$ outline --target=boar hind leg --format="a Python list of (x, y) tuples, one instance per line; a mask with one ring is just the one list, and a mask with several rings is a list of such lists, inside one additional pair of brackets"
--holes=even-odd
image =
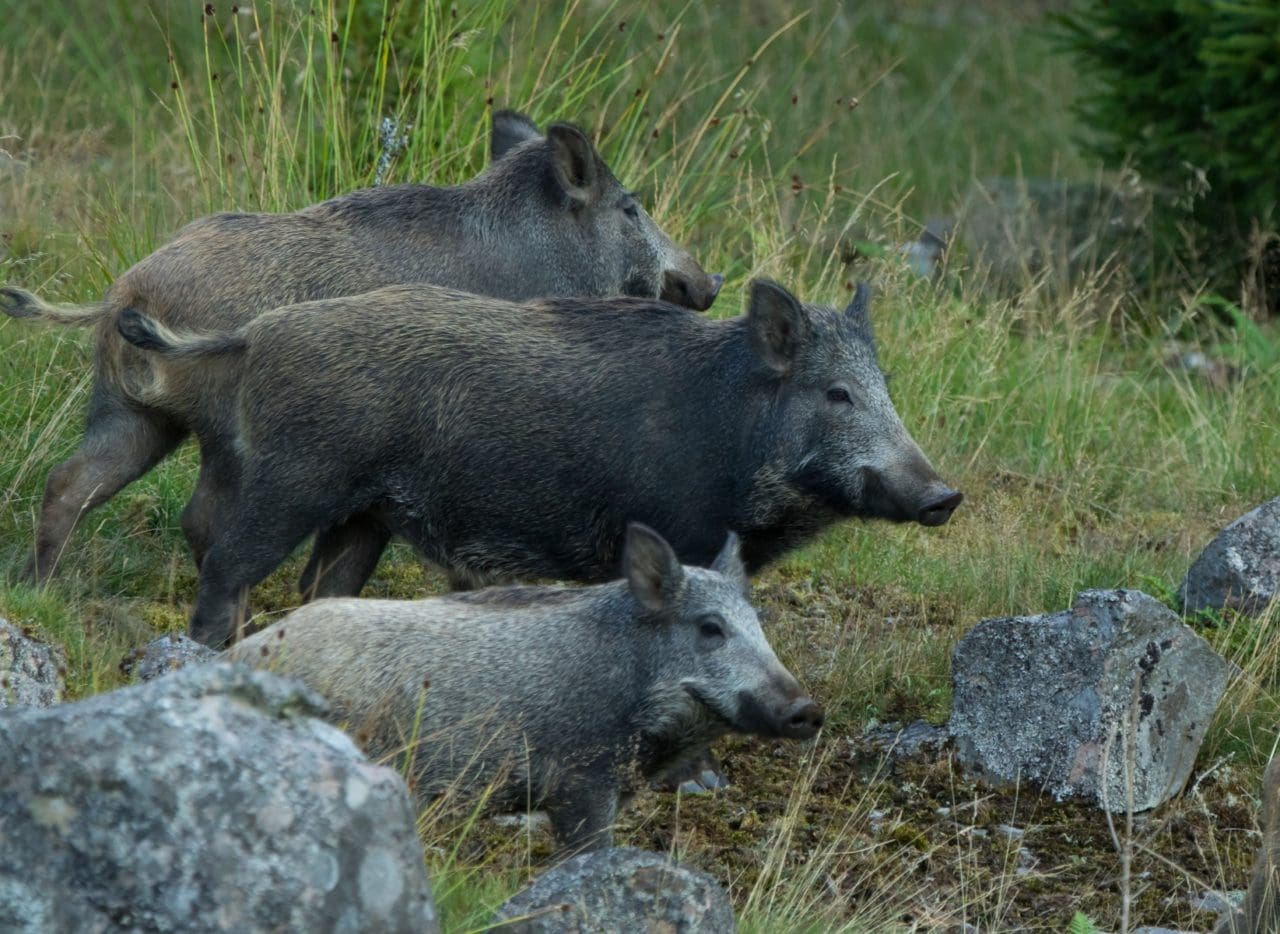
[(368, 514), (352, 516), (339, 525), (319, 532), (311, 555), (302, 575), (299, 587), (304, 601), (323, 597), (358, 596), (366, 582), (373, 573), (391, 537), (391, 533), (383, 523)]
[(231, 448), (229, 443), (218, 445), (202, 445), (200, 469), (195, 489), (181, 516), (181, 526), (197, 568), (201, 566), (204, 557), (216, 539), (219, 526), (229, 518), (234, 507), (239, 481), (238, 464), (233, 455), (227, 453)]
[(25, 578), (32, 583), (43, 583), (52, 575), (75, 528), (87, 513), (108, 500), (124, 487), (147, 472), (182, 441), (187, 433), (158, 412), (133, 407), (119, 400), (104, 401), (100, 390), (95, 390), (85, 436), (75, 452), (51, 471), (46, 482), (34, 552), (24, 571)]

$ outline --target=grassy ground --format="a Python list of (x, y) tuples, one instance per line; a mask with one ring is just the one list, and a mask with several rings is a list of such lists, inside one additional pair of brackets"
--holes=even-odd
[[(729, 884), (746, 930), (909, 929), (1064, 930), (1075, 910), (1115, 927), (1121, 908), (1120, 858), (1100, 813), (1023, 793), (988, 793), (967, 782), (945, 755), (898, 765), (861, 741), (868, 720), (945, 719), (949, 701), (948, 650), (980, 618), (1061, 609), (1084, 587), (1139, 587), (1168, 600), (1191, 559), (1221, 525), (1280, 490), (1280, 369), (1273, 328), (1225, 332), (1192, 324), (1204, 317), (1193, 289), (1154, 308), (1148, 296), (1029, 278), (1018, 291), (993, 298), (957, 260), (940, 286), (910, 279), (891, 250), (931, 215), (951, 212), (975, 175), (1095, 177), (1072, 146), (1071, 94), (1081, 78), (1049, 50), (1039, 5), (1007, 3), (575, 3), (556, 9), (486, 0), (463, 9), (358, 3), (247, 14), (222, 4), (202, 19), (198, 5), (76, 1), (57, 7), (9, 3), (0, 47), (0, 278), (60, 300), (88, 300), (189, 218), (213, 209), (289, 209), (373, 181), (381, 115), (412, 124), (409, 149), (392, 165), (392, 179), (462, 180), (484, 163), (487, 99), (589, 126), (622, 180), (641, 191), (659, 222), (730, 280), (714, 313), (736, 314), (749, 276), (773, 275), (812, 300), (840, 301), (859, 277), (877, 283), (876, 327), (898, 409), (940, 471), (969, 497), (951, 525), (934, 531), (857, 523), (837, 529), (758, 578), (755, 589), (778, 653), (830, 710), (830, 726), (810, 748), (734, 741), (723, 752), (734, 787), (711, 798), (644, 797), (625, 818), (622, 839), (677, 852)], [(177, 519), (194, 480), (195, 452), (187, 448), (85, 520), (57, 580), (39, 592), (17, 585), (47, 470), (74, 448), (87, 397), (91, 355), (84, 335), (0, 320), (0, 612), (66, 647), (71, 693), (78, 697), (123, 683), (116, 664), (129, 648), (184, 623), (196, 584)], [(1144, 923), (1207, 928), (1185, 897), (1210, 887), (1240, 887), (1255, 843), (1253, 787), (1274, 742), (1279, 693), (1269, 620), (1196, 624), (1241, 669), (1201, 754), (1196, 789), (1141, 821), (1132, 839), (1134, 917)], [(431, 812), (422, 831), (450, 930), (471, 930), (546, 857), (546, 835)], [(1234, 363), (1243, 375), (1223, 387), (1165, 365), (1174, 330)], [(442, 587), (400, 548), (381, 566), (372, 592), (413, 597)], [(273, 612), (293, 605), (297, 560), (259, 587), (254, 606)]]

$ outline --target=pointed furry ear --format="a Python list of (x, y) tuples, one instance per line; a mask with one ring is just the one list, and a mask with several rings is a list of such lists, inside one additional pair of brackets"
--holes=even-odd
[(683, 586), (685, 578), (684, 570), (671, 546), (654, 530), (639, 523), (630, 523), (627, 528), (623, 557), (623, 570), (633, 596), (648, 610), (658, 612), (668, 608)]
[(527, 116), (516, 111), (503, 109), (496, 111), (492, 114), (490, 155), (492, 161), (497, 161), (505, 156), (508, 152), (527, 140), (541, 138), (541, 133), (535, 123)]
[(735, 532), (730, 531), (721, 550), (709, 568), (719, 573), (734, 582), (745, 596), (749, 596), (749, 583), (744, 565), (740, 556), (740, 540)]
[(580, 130), (570, 124), (554, 123), (549, 126), (546, 134), (551, 150), (553, 172), (558, 183), (567, 196), (584, 205), (594, 203), (601, 195), (603, 184), (603, 172), (600, 158), (593, 144)]
[(747, 311), (753, 342), (758, 353), (765, 363), (778, 374), (784, 376), (790, 372), (797, 357), (809, 340), (812, 332), (812, 326), (807, 313), (801, 303), (789, 292), (777, 283), (764, 279), (757, 279), (751, 283)]
[(846, 316), (853, 322), (855, 326), (865, 332), (870, 339), (873, 335), (870, 318), (870, 313), (872, 289), (866, 282), (859, 282), (851, 302), (845, 311)]

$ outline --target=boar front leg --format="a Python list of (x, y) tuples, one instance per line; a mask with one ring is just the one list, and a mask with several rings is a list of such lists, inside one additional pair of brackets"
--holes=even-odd
[(338, 502), (297, 503), (299, 488), (282, 488), (277, 484), (257, 482), (253, 475), (249, 474), (229, 521), (205, 556), (201, 567), (197, 597), (190, 624), (190, 635), (194, 639), (218, 650), (228, 644), (243, 620), (247, 590), (269, 575), (317, 526), (326, 527), (336, 522), (341, 514)]
[(319, 532), (307, 565), (303, 572), (299, 586), (304, 601), (324, 597), (357, 596), (374, 571), (391, 537), (391, 533), (383, 523), (369, 514), (353, 515), (337, 526)]
[(587, 851), (609, 848), (613, 845), (613, 829), (618, 807), (618, 788), (599, 781), (599, 775), (592, 780), (584, 779), (560, 787), (552, 798), (546, 802), (545, 808), (558, 843), (557, 857), (562, 859)]

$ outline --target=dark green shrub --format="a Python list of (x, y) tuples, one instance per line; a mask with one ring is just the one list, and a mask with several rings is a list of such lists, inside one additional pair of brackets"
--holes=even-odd
[(1280, 285), (1275, 276), (1276, 242), (1265, 237), (1280, 218), (1280, 4), (1275, 0), (1079, 0), (1073, 9), (1057, 18), (1059, 38), (1078, 63), (1085, 83), (1077, 107), (1089, 134), (1085, 144), (1108, 164), (1129, 164), (1159, 192), (1164, 268), (1177, 267), (1227, 290), (1243, 285), (1247, 301), (1277, 309)]

